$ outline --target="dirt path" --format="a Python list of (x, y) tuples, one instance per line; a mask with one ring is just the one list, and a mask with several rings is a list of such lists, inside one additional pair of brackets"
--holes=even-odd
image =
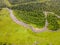
[(29, 25), (23, 22), (18, 20), (14, 15), (12, 10), (7, 8), (8, 12), (9, 10), (10, 16), (14, 22), (27, 28), (29, 28), (34, 32), (42, 32), (46, 30), (47, 30), (47, 24), (48, 26), (47, 21), (46, 19), (45, 25), (46, 26), (40, 29), (41, 28), (34, 28), (33, 26), (29, 26)]
[(25, 23), (21, 21), (18, 20), (14, 15), (12, 10), (7, 8), (8, 12), (9, 10), (10, 16), (14, 22), (25, 27), (29, 28), (29, 26)]
[(25, 5), (33, 3), (40, 3), (42, 2), (37, 2), (33, 1), (35, 2), (30, 2), (24, 3), (13, 5), (11, 6), (23, 5)]
[[(17, 19), (14, 15), (12, 10), (7, 8), (8, 12), (9, 10), (10, 16), (14, 22), (20, 25), (30, 29), (34, 32), (43, 32), (49, 29), (48, 28), (47, 29), (48, 23), (47, 19), (46, 19), (45, 24), (46, 25), (42, 28), (34, 28), (34, 27), (27, 24)], [(46, 17), (47, 18), (47, 14), (50, 13), (55, 14), (52, 12), (48, 12), (44, 11), (43, 13), (45, 14), (45, 19)], [(60, 17), (60, 16), (56, 15), (59, 19)]]
[(44, 11), (46, 15), (47, 14), (49, 13), (53, 14), (59, 18), (60, 18), (60, 16), (59, 16), (53, 12)]
[[(9, 10), (10, 16), (14, 22), (20, 25), (30, 29), (34, 32), (43, 32), (49, 29), (48, 28), (47, 29), (48, 23), (47, 19), (46, 19), (45, 24), (46, 25), (42, 28), (34, 28), (34, 27), (27, 24), (17, 19), (14, 15), (12, 10), (7, 8), (8, 12)], [(50, 13), (54, 14), (53, 12), (49, 12), (44, 11), (43, 13), (45, 14), (45, 18), (48, 18), (47, 17), (48, 13)], [(57, 17), (60, 18), (60, 16), (59, 16), (55, 14)]]

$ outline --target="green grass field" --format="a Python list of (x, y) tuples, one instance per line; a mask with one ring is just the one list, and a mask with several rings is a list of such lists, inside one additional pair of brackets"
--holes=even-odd
[[(32, 32), (30, 29), (24, 28), (24, 27), (19, 25), (12, 21), (12, 20), (9, 15), (9, 12), (5, 9), (1, 10), (0, 11), (0, 43), (1, 41), (4, 45), (4, 43), (10, 43), (16, 45), (33, 45), (35, 41), (39, 43), (36, 45), (51, 45), (49, 44), (56, 45), (60, 45), (60, 31), (54, 32), (49, 32), (49, 31), (37, 33)], [(8, 45), (10, 44), (6, 44)]]

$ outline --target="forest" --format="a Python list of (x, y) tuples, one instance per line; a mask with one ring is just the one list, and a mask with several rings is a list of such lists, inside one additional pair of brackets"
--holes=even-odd
[[(49, 27), (53, 30), (55, 30), (59, 29), (59, 25), (58, 27), (59, 24), (57, 22), (58, 19), (56, 18), (58, 17), (52, 16), (52, 13), (50, 16), (50, 13), (46, 19), (45, 16), (43, 12), (44, 11), (53, 12), (59, 16), (60, 16), (60, 11), (59, 13), (60, 9), (60, 2), (59, 4), (60, 1), (59, 0), (57, 1), (58, 0), (53, 1), (55, 0), (46, 1), (41, 3), (40, 1), (38, 4), (37, 0), (8, 0), (9, 2), (9, 3), (13, 6), (9, 7), (1, 0), (0, 2), (1, 6), (0, 4), (0, 10), (3, 6), (3, 8), (6, 7), (12, 9), (14, 12), (16, 17), (20, 20), (24, 21), (26, 23), (30, 24), (30, 23), (34, 24), (38, 27), (41, 28), (45, 26), (45, 20), (47, 19), (49, 23), (49, 26), (47, 27)], [(29, 2), (34, 2), (32, 3), (27, 3)], [(35, 2), (37, 3), (34, 3)], [(20, 5), (20, 3), (21, 3), (21, 4)], [(53, 4), (53, 5), (52, 6), (52, 4)], [(54, 18), (53, 19), (53, 17), (54, 17)], [(60, 22), (60, 19), (59, 20)], [(50, 22), (51, 22), (51, 23), (50, 24)], [(56, 24), (56, 25), (55, 26), (55, 24)], [(50, 27), (50, 25), (51, 25), (51, 26)], [(56, 26), (56, 29), (55, 28)]]

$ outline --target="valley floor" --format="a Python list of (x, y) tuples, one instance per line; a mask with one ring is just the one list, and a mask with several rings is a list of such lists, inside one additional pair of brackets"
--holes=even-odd
[(8, 45), (10, 44), (17, 45), (37, 45), (35, 44), (40, 45), (51, 45), (49, 44), (54, 45), (59, 45), (60, 43), (60, 31), (55, 32), (51, 32), (47, 31), (38, 33), (33, 32), (29, 29), (26, 28), (22, 26), (17, 24), (11, 19), (9, 11), (8, 11), (5, 9), (4, 9), (0, 11), (0, 44), (2, 41), (3, 45), (4, 43), (8, 43)]

